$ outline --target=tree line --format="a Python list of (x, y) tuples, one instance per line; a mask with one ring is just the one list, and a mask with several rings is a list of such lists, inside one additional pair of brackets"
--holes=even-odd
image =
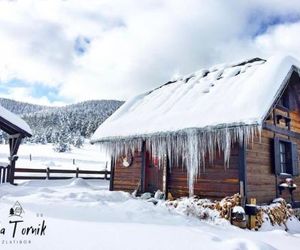
[[(32, 138), (26, 138), (24, 142), (38, 143), (42, 144), (53, 143), (55, 151), (64, 152), (70, 150), (71, 146), (81, 147), (85, 139), (89, 139), (98, 127), (101, 124), (124, 103), (120, 101), (112, 100), (88, 101), (61, 107), (51, 107), (31, 104), (0, 98), (0, 104), (5, 108), (19, 115), (28, 123), (32, 130), (33, 134)], [(3, 131), (0, 135), (0, 140), (4, 141), (7, 140), (7, 135)]]

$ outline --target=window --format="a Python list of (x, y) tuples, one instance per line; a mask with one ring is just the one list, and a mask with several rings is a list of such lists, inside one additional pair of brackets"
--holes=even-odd
[(274, 138), (274, 158), (275, 172), (278, 176), (281, 173), (286, 173), (290, 174), (294, 176), (299, 175), (298, 162), (298, 155), (297, 144), (287, 140), (279, 138), (275, 137), (277, 138)]
[[(283, 173), (288, 173), (289, 171), (289, 167), (291, 164), (291, 150), (290, 143), (281, 141), (279, 141), (279, 145), (280, 163), (280, 172)], [(289, 174), (291, 174), (290, 172)]]

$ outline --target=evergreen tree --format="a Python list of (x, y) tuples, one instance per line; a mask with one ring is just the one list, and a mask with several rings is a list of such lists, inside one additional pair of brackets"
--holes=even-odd
[[(32, 138), (27, 138), (23, 142), (42, 143), (53, 143), (58, 151), (64, 150), (66, 151), (70, 149), (70, 145), (74, 145), (76, 147), (81, 147), (85, 138), (90, 138), (100, 124), (104, 122), (111, 114), (123, 104), (123, 102), (111, 100), (92, 101), (88, 101), (63, 107), (50, 107), (19, 102), (7, 99), (0, 98), (0, 105), (17, 114), (21, 115), (24, 120), (28, 123), (32, 130), (33, 134)], [(4, 132), (2, 136), (0, 133), (0, 139), (7, 139), (7, 136)]]
[(70, 137), (69, 132), (67, 127), (63, 127), (61, 131), (57, 132), (56, 142), (54, 144), (54, 150), (58, 152), (66, 152), (71, 150), (70, 143)]

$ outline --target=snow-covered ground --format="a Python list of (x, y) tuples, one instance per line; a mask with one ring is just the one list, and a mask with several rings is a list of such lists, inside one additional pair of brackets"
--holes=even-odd
[[(104, 181), (91, 181), (87, 182), (80, 179), (72, 179), (61, 181), (30, 181), (17, 186), (6, 184), (0, 185), (0, 228), (6, 228), (6, 235), (0, 234), (0, 249), (41, 249), (45, 250), (62, 249), (82, 250), (97, 249), (128, 249), (132, 250), (153, 249), (181, 249), (295, 249), (299, 249), (300, 241), (300, 228), (294, 228), (290, 233), (280, 229), (256, 232), (237, 228), (231, 225), (222, 219), (208, 223), (193, 217), (188, 217), (168, 208), (162, 202), (155, 205), (139, 198), (135, 198), (124, 192), (111, 192), (107, 190), (108, 183)], [(16, 233), (15, 240), (23, 240), (22, 245), (11, 242), (12, 224), (9, 224), (9, 211), (17, 200), (24, 210), (23, 221)], [(27, 236), (21, 235), (21, 228), (41, 223), (45, 219), (46, 228), (44, 236)], [(32, 241), (24, 244), (25, 239)]]
[[(300, 242), (300, 225), (287, 225), (291, 230), (287, 232), (278, 227), (271, 231), (269, 226), (263, 227), (263, 231), (255, 232), (240, 229), (232, 226), (224, 219), (216, 219), (209, 222), (205, 222), (193, 217), (188, 217), (178, 209), (172, 209), (161, 202), (156, 205), (143, 199), (135, 198), (124, 192), (108, 192), (108, 181), (84, 181), (80, 178), (61, 181), (29, 181), (16, 186), (5, 184), (0, 185), (0, 241), (1, 249), (70, 249), (74, 250), (81, 249), (177, 249), (283, 249), (287, 246), (291, 249), (298, 249)], [(52, 145), (43, 145), (25, 144), (20, 147), (17, 167), (34, 168), (53, 168), (74, 169), (78, 167), (82, 169), (105, 169), (105, 157), (97, 146), (86, 144), (80, 149), (75, 149), (67, 153), (57, 153), (52, 150)], [(24, 222), (18, 224), (15, 238), (12, 238), (13, 225), (8, 222), (15, 217), (9, 217), (10, 208), (18, 201), (24, 210), (21, 218)], [(31, 235), (22, 235), (22, 228), (41, 225), (44, 219), (46, 226), (45, 235), (41, 236)], [(0, 145), (0, 162), (7, 162), (8, 152), (8, 145)], [(30, 161), (30, 153), (33, 161)], [(75, 158), (75, 165), (72, 163)]]
[[(48, 144), (44, 145), (40, 144), (22, 144), (19, 149), (18, 154), (19, 158), (17, 162), (17, 167), (22, 168), (46, 168), (48, 167), (58, 169), (56, 168), (69, 169), (75, 169), (77, 168), (87, 170), (103, 170), (105, 166), (107, 160), (104, 154), (100, 150), (99, 146), (95, 145), (91, 145), (87, 141), (81, 149), (73, 147), (71, 152), (60, 153), (53, 150), (52, 144)], [(0, 162), (8, 162), (9, 150), (9, 145), (0, 144)], [(73, 163), (73, 159), (75, 159), (75, 166)], [(30, 154), (32, 159), (30, 162)]]

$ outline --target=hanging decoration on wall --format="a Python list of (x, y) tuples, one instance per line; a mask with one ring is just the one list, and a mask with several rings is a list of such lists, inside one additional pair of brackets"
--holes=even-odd
[(130, 152), (128, 153), (124, 156), (122, 158), (122, 163), (123, 167), (127, 167), (126, 168), (131, 166), (133, 161), (133, 157), (131, 153)]

